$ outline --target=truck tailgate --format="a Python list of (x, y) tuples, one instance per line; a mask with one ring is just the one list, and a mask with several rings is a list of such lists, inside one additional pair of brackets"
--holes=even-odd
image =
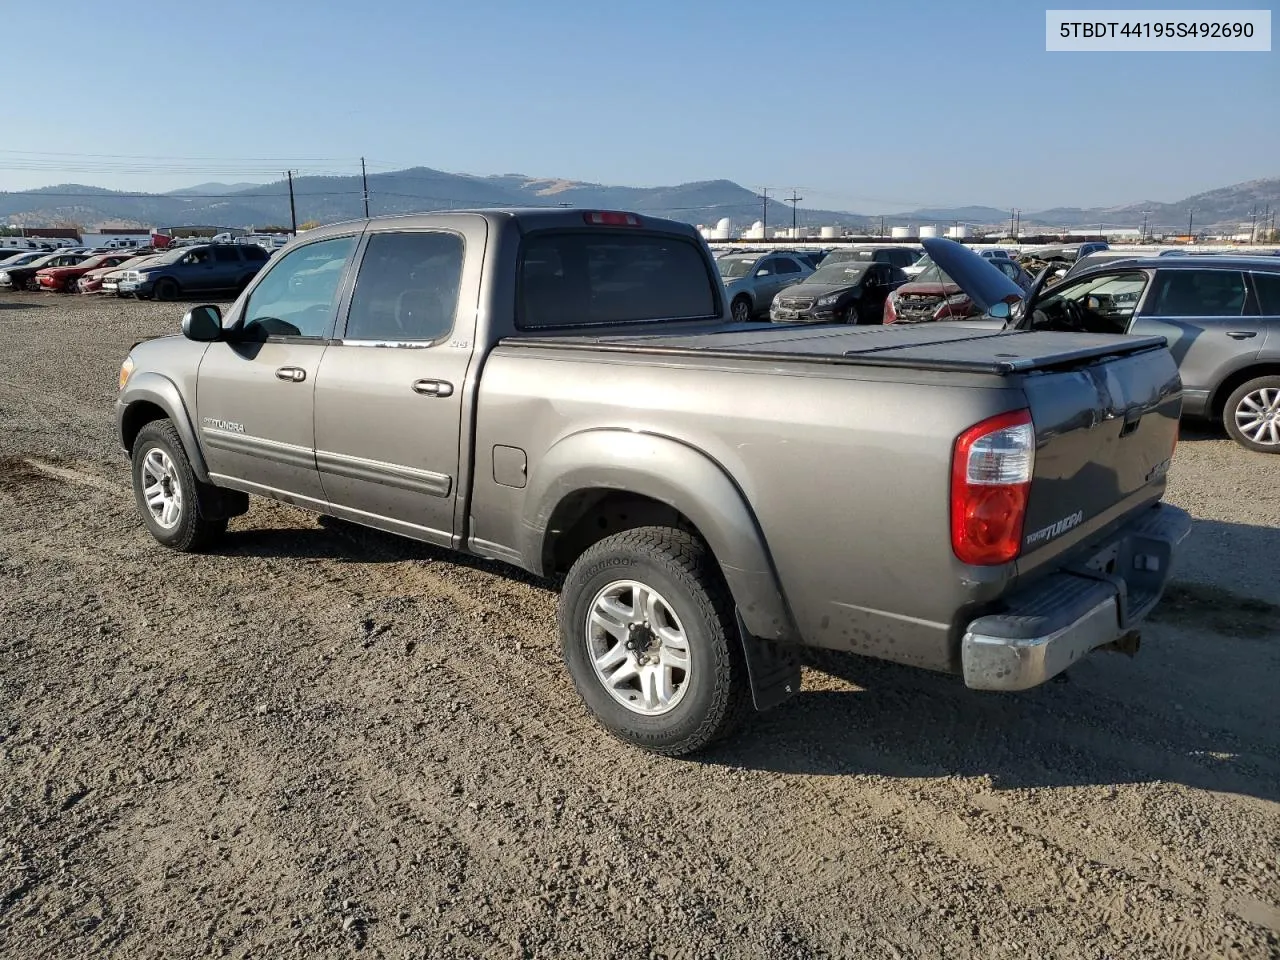
[(1020, 577), (1029, 574), (1163, 495), (1166, 475), (1176, 441), (1181, 405), (1181, 383), (1173, 357), (1166, 349), (1105, 357), (1069, 369), (1048, 369), (1027, 375), (1022, 382), (1032, 416), (1036, 437), (1035, 459), (1018, 568)]

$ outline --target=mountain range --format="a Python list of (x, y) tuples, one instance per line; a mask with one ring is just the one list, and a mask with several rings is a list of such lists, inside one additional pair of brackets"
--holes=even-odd
[[(741, 228), (761, 218), (763, 208), (759, 194), (729, 180), (702, 181), (662, 187), (626, 187), (521, 175), (471, 176), (420, 167), (368, 176), (370, 211), (374, 216), (473, 207), (518, 206), (567, 206), (630, 210), (709, 226), (725, 216)], [(73, 223), (89, 228), (99, 224), (166, 227), (198, 224), (237, 227), (289, 224), (290, 213), (287, 183), (207, 183), (166, 193), (130, 193), (77, 184), (65, 184), (18, 192), (0, 192), (0, 224), (39, 226)], [(1170, 203), (1150, 201), (1103, 208), (1058, 208), (1020, 213), (1023, 232), (1039, 227), (1053, 230), (1094, 226), (1135, 227), (1144, 221), (1161, 233), (1184, 229), (1190, 215), (1196, 227), (1237, 229), (1253, 215), (1280, 208), (1280, 177), (1231, 185)], [(982, 206), (928, 208), (876, 215), (800, 208), (801, 224), (859, 227), (882, 220), (888, 225), (959, 222), (974, 225), (1007, 225), (1011, 211)], [(364, 210), (361, 177), (295, 177), (294, 194), (298, 222), (329, 222), (361, 217)], [(792, 207), (770, 197), (767, 216), (771, 223), (791, 223)]]

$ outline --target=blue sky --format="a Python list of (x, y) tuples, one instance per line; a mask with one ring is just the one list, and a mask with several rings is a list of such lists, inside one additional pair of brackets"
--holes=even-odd
[[(616, 184), (655, 185), (726, 177), (750, 187), (799, 188), (805, 206), (887, 213), (926, 204), (977, 204), (1034, 209), (1173, 199), (1238, 181), (1280, 174), (1280, 53), (1049, 53), (1044, 50), (1044, 5), (1010, 0), (947, 2), (692, 0), (466, 0), (226, 0), (113, 6), (63, 0), (4, 5), (5, 76), (42, 76), (30, 94), (7, 92), (0, 105), (0, 190), (76, 181), (129, 190), (165, 190), (212, 180), (275, 180), (286, 166), (308, 173), (354, 173), (363, 154), (374, 171), (421, 165), (462, 173), (522, 173)], [(1166, 3), (1157, 8), (1243, 8), (1245, 3)]]

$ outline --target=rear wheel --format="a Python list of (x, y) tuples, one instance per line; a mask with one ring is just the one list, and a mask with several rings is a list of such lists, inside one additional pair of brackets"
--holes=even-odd
[(1280, 454), (1280, 376), (1267, 376), (1253, 379), (1239, 386), (1228, 398), (1224, 406), (1223, 421), (1228, 434), (1238, 443), (1247, 448), (1258, 452)]
[(161, 278), (155, 285), (153, 290), (154, 298), (158, 301), (167, 302), (176, 299), (179, 295), (180, 291), (177, 283), (173, 280), (169, 278)]
[(751, 319), (751, 303), (748, 297), (740, 296), (732, 302), (731, 309), (731, 315), (734, 322), (742, 323), (747, 322)]
[(70, 278), (65, 283), (63, 288), (65, 293), (74, 294), (79, 292), (79, 278)]
[(685, 756), (733, 733), (750, 713), (752, 703), (745, 661), (737, 633), (733, 600), (708, 548), (700, 539), (680, 529), (646, 526), (613, 535), (590, 547), (571, 568), (561, 594), (558, 611), (563, 654), (579, 695), (603, 727), (620, 740), (668, 756)]

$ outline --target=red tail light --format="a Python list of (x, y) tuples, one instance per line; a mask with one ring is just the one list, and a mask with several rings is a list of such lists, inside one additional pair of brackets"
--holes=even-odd
[(894, 294), (890, 294), (890, 296), (886, 298), (883, 312), (882, 323), (887, 324), (895, 323), (897, 319)]
[(1019, 555), (1034, 464), (1035, 434), (1030, 412), (1025, 409), (988, 418), (966, 431), (954, 442), (951, 489), (951, 533), (953, 553), (964, 563), (974, 565), (996, 565), (1009, 562)]
[(594, 211), (583, 214), (585, 222), (591, 225), (628, 226), (637, 227), (642, 225), (639, 217), (633, 214), (613, 211)]

